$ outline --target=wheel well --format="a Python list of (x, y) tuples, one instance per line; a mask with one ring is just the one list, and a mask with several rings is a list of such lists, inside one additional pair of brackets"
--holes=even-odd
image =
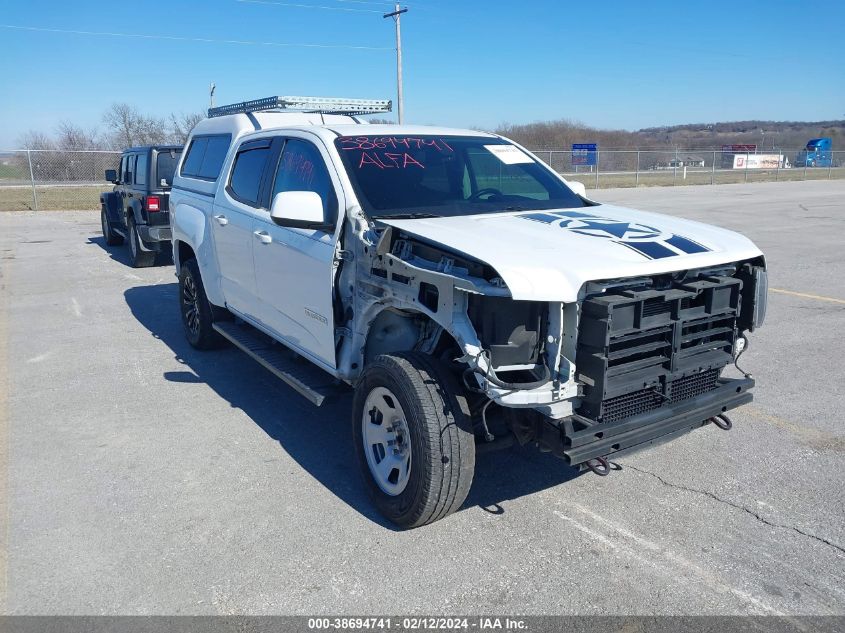
[(192, 259), (196, 259), (196, 256), (192, 248), (186, 243), (182, 241), (178, 241), (178, 261), (180, 265), (185, 262)]
[(410, 351), (421, 351), (437, 358), (453, 358), (462, 355), (461, 348), (451, 334), (422, 312), (402, 311), (390, 308), (386, 308), (379, 313), (370, 325), (364, 348), (364, 363), (367, 364), (382, 354)]
[(442, 330), (431, 355), (439, 359), (450, 360), (464, 356), (464, 352), (457, 340), (447, 330)]

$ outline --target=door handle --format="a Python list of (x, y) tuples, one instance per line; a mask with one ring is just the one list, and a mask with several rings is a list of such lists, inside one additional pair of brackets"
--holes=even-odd
[(264, 244), (270, 244), (272, 241), (272, 237), (268, 232), (261, 230), (254, 232), (255, 237)]
[(223, 226), (227, 225), (229, 221), (228, 220), (225, 215), (220, 214), (222, 215), (218, 215), (214, 216), (214, 218), (218, 223), (219, 225)]

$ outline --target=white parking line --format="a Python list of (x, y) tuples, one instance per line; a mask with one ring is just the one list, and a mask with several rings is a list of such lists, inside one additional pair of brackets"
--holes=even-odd
[[(656, 543), (635, 534), (628, 529), (597, 514), (591, 510), (576, 503), (568, 502), (567, 506), (575, 509), (590, 520), (591, 526), (555, 509), (554, 514), (578, 530), (607, 546), (632, 558), (677, 582), (698, 582), (719, 593), (729, 593), (762, 613), (782, 616), (786, 614), (757, 597), (729, 584), (716, 574), (679, 555)], [(648, 555), (642, 555), (640, 551), (647, 551)]]

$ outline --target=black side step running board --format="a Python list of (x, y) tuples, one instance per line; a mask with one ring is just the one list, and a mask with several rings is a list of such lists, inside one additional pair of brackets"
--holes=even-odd
[(307, 361), (291, 358), (291, 352), (281, 344), (275, 344), (266, 336), (248, 325), (239, 325), (233, 322), (218, 322), (213, 324), (213, 328), (225, 338), (299, 393), (315, 405), (321, 406), (325, 399), (337, 391), (337, 380), (326, 372)]

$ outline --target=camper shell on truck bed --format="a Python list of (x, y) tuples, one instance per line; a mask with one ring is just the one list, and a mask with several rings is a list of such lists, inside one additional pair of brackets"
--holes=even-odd
[[(272, 97), (261, 105), (233, 104), (195, 127), (175, 178), (171, 202), (174, 256), (180, 281), (180, 302), (187, 339), (200, 349), (228, 339), (317, 405), (344, 383), (355, 388), (352, 423), (355, 448), (367, 486), (381, 512), (407, 528), (435, 521), (460, 507), (471, 484), (475, 449), (533, 442), (576, 466), (607, 475), (610, 459), (709, 424), (730, 429), (728, 411), (751, 400), (752, 377), (727, 378), (722, 371), (746, 349), (746, 334), (763, 324), (768, 281), (763, 253), (744, 236), (710, 225), (591, 201), (581, 185), (567, 181), (523, 148), (500, 135), (438, 127), (374, 125), (303, 98)], [(294, 100), (300, 112), (281, 109)]]

